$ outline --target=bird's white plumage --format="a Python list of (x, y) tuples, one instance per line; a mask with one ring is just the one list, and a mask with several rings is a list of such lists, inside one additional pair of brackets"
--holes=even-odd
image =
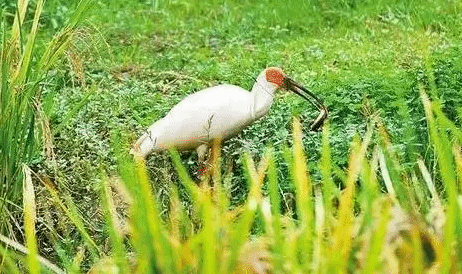
[(251, 123), (265, 115), (269, 110), (273, 101), (273, 93), (279, 86), (267, 81), (263, 71), (257, 79), (251, 92), (236, 86), (226, 84), (208, 88), (188, 96), (170, 110), (166, 116), (154, 123), (136, 143), (134, 149), (135, 153), (145, 157), (152, 151), (167, 149), (170, 145), (180, 150), (194, 149), (203, 144), (209, 145), (212, 140), (218, 138), (225, 140), (235, 135)]

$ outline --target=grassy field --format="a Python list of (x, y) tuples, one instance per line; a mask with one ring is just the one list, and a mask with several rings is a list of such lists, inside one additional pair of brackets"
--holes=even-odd
[[(2, 72), (0, 141), (2, 193), (3, 224), (2, 271), (11, 273), (37, 269), (36, 253), (49, 260), (51, 265), (70, 272), (113, 273), (175, 273), (307, 273), (357, 272), (380, 273), (456, 273), (462, 271), (462, 226), (460, 196), (462, 189), (461, 125), (462, 115), (462, 3), (458, 1), (329, 0), (243, 1), (89, 1), (87, 9), (69, 1), (49, 0), (44, 3), (30, 57), (31, 69), (16, 59), (26, 55), (35, 13), (42, 0), (29, 3), (20, 33), (15, 37), (16, 1), (2, 1)], [(128, 149), (150, 124), (162, 117), (187, 94), (225, 82), (251, 89), (256, 76), (267, 66), (277, 66), (318, 95), (330, 109), (330, 119), (322, 133), (309, 132), (309, 124), (317, 112), (303, 100), (288, 92), (279, 92), (269, 115), (222, 145), (221, 156), (209, 179), (196, 186), (197, 155), (191, 152), (154, 154), (143, 163), (128, 157)], [(13, 243), (25, 244), (30, 255), (21, 254)], [(41, 261), (43, 270), (57, 273)], [(15, 92), (26, 90), (24, 97), (16, 97)], [(20, 41), (18, 52), (10, 41)], [(83, 17), (73, 15), (83, 10)]]

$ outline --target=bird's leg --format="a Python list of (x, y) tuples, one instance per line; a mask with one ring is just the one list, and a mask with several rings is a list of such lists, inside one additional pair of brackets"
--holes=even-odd
[[(217, 139), (213, 140), (213, 145), (211, 149), (208, 144), (203, 144), (199, 146), (196, 150), (197, 151), (199, 160), (198, 175), (202, 177), (206, 174), (210, 173), (212, 171), (216, 170), (217, 166), (218, 159), (220, 158), (220, 150), (221, 148), (220, 143), (220, 139)], [(210, 149), (210, 153), (207, 153), (209, 151)], [(207, 155), (208, 154), (208, 157), (206, 157)]]
[[(197, 147), (196, 149), (198, 156), (199, 163), (198, 170), (198, 175), (201, 177), (207, 173), (209, 172), (209, 163), (208, 165), (209, 160), (206, 161), (205, 158), (209, 148), (208, 142), (204, 142), (204, 143)], [(210, 132), (212, 124), (212, 120), (215, 114), (213, 114), (207, 119), (207, 124), (204, 128), (207, 134), (206, 138), (208, 139), (206, 140), (211, 140)]]
[(203, 176), (207, 171), (208, 170), (207, 163), (205, 160), (208, 149), (208, 144), (204, 143), (205, 144), (201, 144), (196, 150), (198, 155), (198, 174), (199, 176)]

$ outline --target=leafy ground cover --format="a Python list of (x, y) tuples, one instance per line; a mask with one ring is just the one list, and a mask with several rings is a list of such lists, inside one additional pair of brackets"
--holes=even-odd
[[(332, 154), (328, 161), (333, 173), (320, 168), (322, 134), (309, 132), (305, 124), (316, 114), (307, 103), (291, 94), (280, 92), (269, 115), (223, 145), (221, 163), (231, 209), (249, 202), (251, 183), (261, 184), (244, 173), (253, 170), (241, 153), (248, 151), (258, 162), (269, 143), (274, 147), (275, 174), (283, 212), (294, 223), (285, 233), (308, 233), (298, 229), (298, 221), (314, 228), (316, 216), (302, 220), (300, 216), (318, 206), (316, 190), (332, 191), (335, 209), (329, 209), (330, 200), (325, 200), (322, 206), (340, 226), (325, 224), (336, 232), (330, 235), (341, 253), (367, 256), (366, 260), (326, 261), (320, 259), (330, 245), (314, 244), (307, 250), (292, 242), (293, 254), (305, 251), (313, 256), (312, 270), (360, 270), (388, 269), (379, 263), (380, 235), (371, 233), (371, 227), (384, 228), (389, 221), (410, 213), (426, 216), (435, 209), (422, 170), (421, 160), (429, 169), (431, 180), (447, 208), (449, 219), (458, 222), (459, 211), (451, 202), (451, 195), (458, 195), (460, 189), (448, 189), (446, 173), (439, 171), (441, 157), (432, 144), (422, 98), (422, 90), (441, 106), (444, 114), (459, 128), (462, 117), (461, 100), (462, 71), (461, 48), (461, 4), (457, 1), (287, 1), (125, 1), (93, 2), (63, 59), (48, 75), (42, 86), (43, 108), (50, 122), (54, 152), (53, 158), (38, 150), (27, 164), (31, 167), (37, 184), (38, 252), (57, 263), (78, 271), (78, 263), (69, 261), (81, 250), (84, 269), (88, 269), (102, 253), (113, 254), (107, 240), (108, 233), (118, 234), (104, 225), (104, 211), (101, 207), (101, 192), (102, 172), (114, 179), (124, 164), (117, 160), (117, 153), (127, 152), (131, 143), (154, 121), (166, 114), (171, 107), (192, 92), (224, 82), (250, 88), (255, 77), (267, 66), (279, 66), (322, 98), (330, 110), (329, 147)], [(392, 217), (385, 217), (392, 207), (385, 202), (378, 207), (386, 213), (371, 221), (372, 199), (386, 200), (384, 193), (391, 191), (382, 168), (377, 179), (367, 178), (359, 182), (357, 191), (347, 182), (349, 166), (374, 169), (365, 162), (353, 165), (351, 157), (361, 155), (380, 166), (375, 146), (381, 145), (389, 166), (393, 161), (386, 149), (391, 149), (400, 162), (391, 176), (393, 183), (400, 181), (412, 190), (407, 192), (396, 186), (397, 205), (407, 213), (390, 213)], [(152, 155), (145, 163), (161, 215), (168, 220), (174, 195), (171, 186), (177, 187), (184, 212), (192, 214), (191, 189), (180, 184), (180, 180), (168, 153)], [(292, 130), (292, 116), (298, 116), (302, 122), (302, 141), (313, 186), (311, 201), (300, 201), (299, 179), (291, 177), (291, 161), (284, 147), (294, 147)], [(46, 42), (68, 19), (77, 4), (51, 0), (45, 3), (35, 55), (40, 56), (47, 47)], [(41, 181), (55, 185), (71, 210), (64, 210), (51, 200)], [(351, 229), (354, 222), (361, 228), (362, 236), (373, 240), (349, 242), (340, 236), (340, 229)], [(438, 265), (444, 268), (458, 267), (451, 258), (461, 255), (435, 249)], [(0, 4), (5, 12), (4, 26), (12, 25), (16, 5), (12, 0)], [(181, 161), (193, 178), (196, 167), (195, 153), (182, 153)], [(367, 150), (360, 153), (351, 144), (357, 134), (367, 139), (369, 129), (371, 136)], [(295, 254), (290, 266), (275, 266), (280, 271), (308, 268), (309, 263), (297, 261)], [(255, 235), (268, 231), (269, 224), (257, 217), (251, 229)], [(212, 270), (216, 265), (203, 265), (199, 256), (190, 262), (193, 271)], [(33, 17), (37, 1), (32, 1), (26, 16)], [(352, 211), (366, 219), (353, 221), (347, 217)], [(412, 226), (426, 235), (428, 228), (420, 223)], [(140, 235), (153, 238), (153, 231), (139, 231)], [(318, 233), (309, 240), (324, 242)], [(264, 183), (263, 193), (271, 193), (271, 187)], [(371, 254), (360, 246), (377, 248)], [(149, 250), (138, 250), (138, 254), (148, 256)], [(157, 268), (165, 270), (166, 265), (156, 262)], [(399, 176), (406, 173), (412, 184)], [(333, 190), (325, 190), (331, 179), (331, 177)], [(306, 212), (296, 211), (304, 203)], [(343, 199), (340, 190), (351, 195)], [(195, 201), (199, 207), (211, 205)], [(364, 186), (373, 181), (372, 190)], [(418, 252), (412, 256), (418, 264)], [(390, 138), (389, 148), (383, 137)], [(126, 183), (138, 179), (124, 178)], [(123, 247), (113, 249), (121, 254)], [(436, 134), (444, 139), (444, 131)], [(430, 242), (437, 237), (430, 233)], [(113, 235), (111, 241), (121, 241)], [(376, 126), (379, 120), (385, 127)], [(116, 263), (123, 269), (129, 266)], [(75, 224), (81, 217), (83, 224)], [(253, 222), (253, 217), (242, 223)], [(180, 267), (178, 272), (189, 271)], [(204, 256), (212, 256), (204, 250)]]
[[(96, 180), (93, 172), (86, 172), (100, 159), (107, 163), (115, 163), (111, 159), (109, 134), (113, 129), (133, 133), (132, 141), (150, 124), (167, 113), (169, 109), (189, 93), (224, 82), (236, 84), (250, 89), (256, 76), (265, 66), (274, 65), (283, 67), (289, 75), (306, 85), (323, 98), (331, 113), (333, 160), (340, 168), (346, 166), (349, 142), (356, 131), (364, 134), (368, 119), (378, 113), (383, 119), (401, 153), (411, 166), (419, 154), (431, 160), (423, 109), (419, 99), (418, 87), (421, 82), (427, 83), (426, 75), (427, 65), (434, 74), (438, 91), (436, 97), (443, 99), (447, 114), (459, 124), (460, 82), (460, 23), (457, 3), (448, 2), (437, 3), (417, 2), (412, 4), (390, 1), (376, 3), (366, 1), (311, 3), (293, 1), (250, 3), (220, 2), (200, 3), (186, 2), (130, 3), (121, 1), (109, 4), (96, 4), (89, 18), (93, 27), (87, 29), (91, 38), (82, 43), (80, 51), (86, 53), (80, 60), (86, 64), (85, 81), (98, 86), (85, 107), (61, 134), (64, 157), (64, 162), (74, 159), (75, 165), (63, 163), (67, 168), (77, 168), (65, 174), (78, 173), (75, 184), (80, 185)], [(238, 191), (244, 184), (238, 156), (246, 149), (257, 156), (262, 154), (264, 147), (269, 143), (279, 146), (290, 142), (290, 123), (292, 115), (299, 115), (303, 121), (310, 120), (315, 110), (295, 96), (280, 92), (269, 116), (226, 144), (224, 156), (226, 164), (236, 175), (237, 202), (245, 191)], [(61, 88), (56, 102), (55, 117), (59, 117), (85, 95), (75, 87), (78, 78), (63, 71)], [(320, 136), (305, 130), (304, 143), (313, 170), (319, 158)], [(158, 163), (163, 162), (162, 167), (171, 166), (164, 156), (155, 155), (147, 162), (155, 175), (160, 172)], [(183, 159), (190, 170), (195, 170), (195, 154)], [(282, 188), (290, 191), (286, 172), (281, 172)]]

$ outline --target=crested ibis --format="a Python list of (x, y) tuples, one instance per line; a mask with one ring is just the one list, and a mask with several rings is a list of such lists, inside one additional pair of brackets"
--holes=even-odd
[(307, 89), (290, 78), (279, 68), (270, 67), (264, 70), (257, 78), (250, 92), (238, 86), (224, 84), (204, 89), (188, 96), (172, 108), (167, 115), (150, 126), (134, 145), (131, 151), (132, 154), (146, 158), (151, 152), (165, 150), (172, 146), (179, 150), (186, 150), (197, 149), (199, 161), (203, 161), (208, 150), (214, 139), (226, 140), (237, 134), (246, 127), (267, 114), (273, 102), (274, 92), (279, 89), (285, 89), (293, 92), (301, 96), (310, 102), (321, 112), (310, 127), (312, 131), (320, 128), (328, 113), (327, 109), (317, 97)]

